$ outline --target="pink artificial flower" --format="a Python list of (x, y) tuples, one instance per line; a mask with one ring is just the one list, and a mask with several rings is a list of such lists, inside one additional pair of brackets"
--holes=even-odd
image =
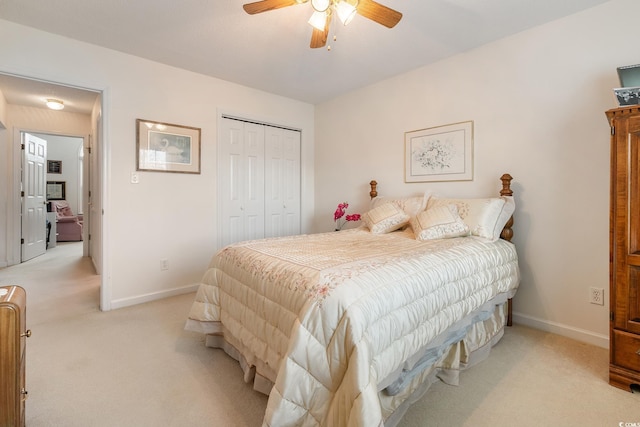
[(345, 202), (339, 204), (334, 214), (334, 221), (336, 221), (344, 216), (345, 213), (349, 203)]
[(346, 215), (345, 220), (339, 221), (346, 214), (346, 210), (349, 206), (348, 202), (338, 204), (336, 211), (334, 213), (334, 220), (336, 223), (336, 231), (341, 230), (344, 225), (347, 221), (358, 221), (362, 218), (360, 214), (350, 214)]

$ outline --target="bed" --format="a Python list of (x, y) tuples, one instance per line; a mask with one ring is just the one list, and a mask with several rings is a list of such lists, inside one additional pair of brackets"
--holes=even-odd
[(363, 215), (362, 226), (342, 231), (248, 241), (230, 245), (215, 254), (199, 285), (185, 328), (206, 334), (206, 346), (220, 348), (240, 362), (246, 382), (253, 382), (254, 389), (269, 395), (263, 426), (396, 426), (410, 405), (422, 396), (435, 380), (457, 385), (459, 372), (484, 359), (503, 335), (505, 325), (511, 324), (511, 302), (520, 281), (516, 248), (511, 242), (514, 206), (510, 175), (504, 174), (500, 196), (474, 199), (442, 198), (427, 193), (405, 198), (386, 198), (377, 196), (377, 182), (371, 181), (371, 209)]

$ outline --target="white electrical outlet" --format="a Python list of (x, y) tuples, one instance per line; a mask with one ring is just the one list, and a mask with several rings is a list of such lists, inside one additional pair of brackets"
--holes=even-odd
[(140, 181), (139, 174), (136, 172), (131, 172), (131, 183), (134, 184), (138, 184)]
[(591, 304), (604, 305), (604, 290), (603, 288), (599, 288), (591, 287), (589, 290), (589, 301)]
[(161, 259), (160, 262), (160, 267), (161, 271), (168, 270), (169, 268), (169, 266), (168, 259)]

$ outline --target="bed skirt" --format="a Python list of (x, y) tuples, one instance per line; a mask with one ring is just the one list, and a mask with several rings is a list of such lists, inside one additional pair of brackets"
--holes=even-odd
[[(403, 367), (388, 377), (379, 382), (378, 393), (386, 427), (395, 427), (413, 402), (420, 399), (434, 382), (439, 380), (451, 385), (458, 385), (460, 372), (478, 363), (487, 358), (492, 347), (502, 338), (506, 321), (507, 299), (513, 296), (514, 292), (499, 295), (462, 320), (454, 324), (429, 345), (405, 363)], [(220, 322), (201, 322), (188, 319), (185, 329), (207, 334), (205, 344), (209, 347), (222, 349), (230, 356), (238, 361), (244, 373), (244, 381), (248, 383), (253, 382), (254, 390), (269, 395), (278, 374), (253, 355), (238, 341), (231, 336)]]

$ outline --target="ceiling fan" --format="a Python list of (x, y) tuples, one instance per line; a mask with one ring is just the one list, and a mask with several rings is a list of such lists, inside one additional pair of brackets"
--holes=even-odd
[(242, 5), (243, 9), (251, 15), (294, 5), (310, 2), (314, 11), (308, 22), (313, 26), (310, 48), (319, 48), (325, 46), (328, 38), (330, 23), (334, 12), (345, 26), (353, 19), (353, 17), (357, 14), (389, 28), (393, 27), (402, 19), (402, 13), (387, 7), (372, 0), (262, 0)]

